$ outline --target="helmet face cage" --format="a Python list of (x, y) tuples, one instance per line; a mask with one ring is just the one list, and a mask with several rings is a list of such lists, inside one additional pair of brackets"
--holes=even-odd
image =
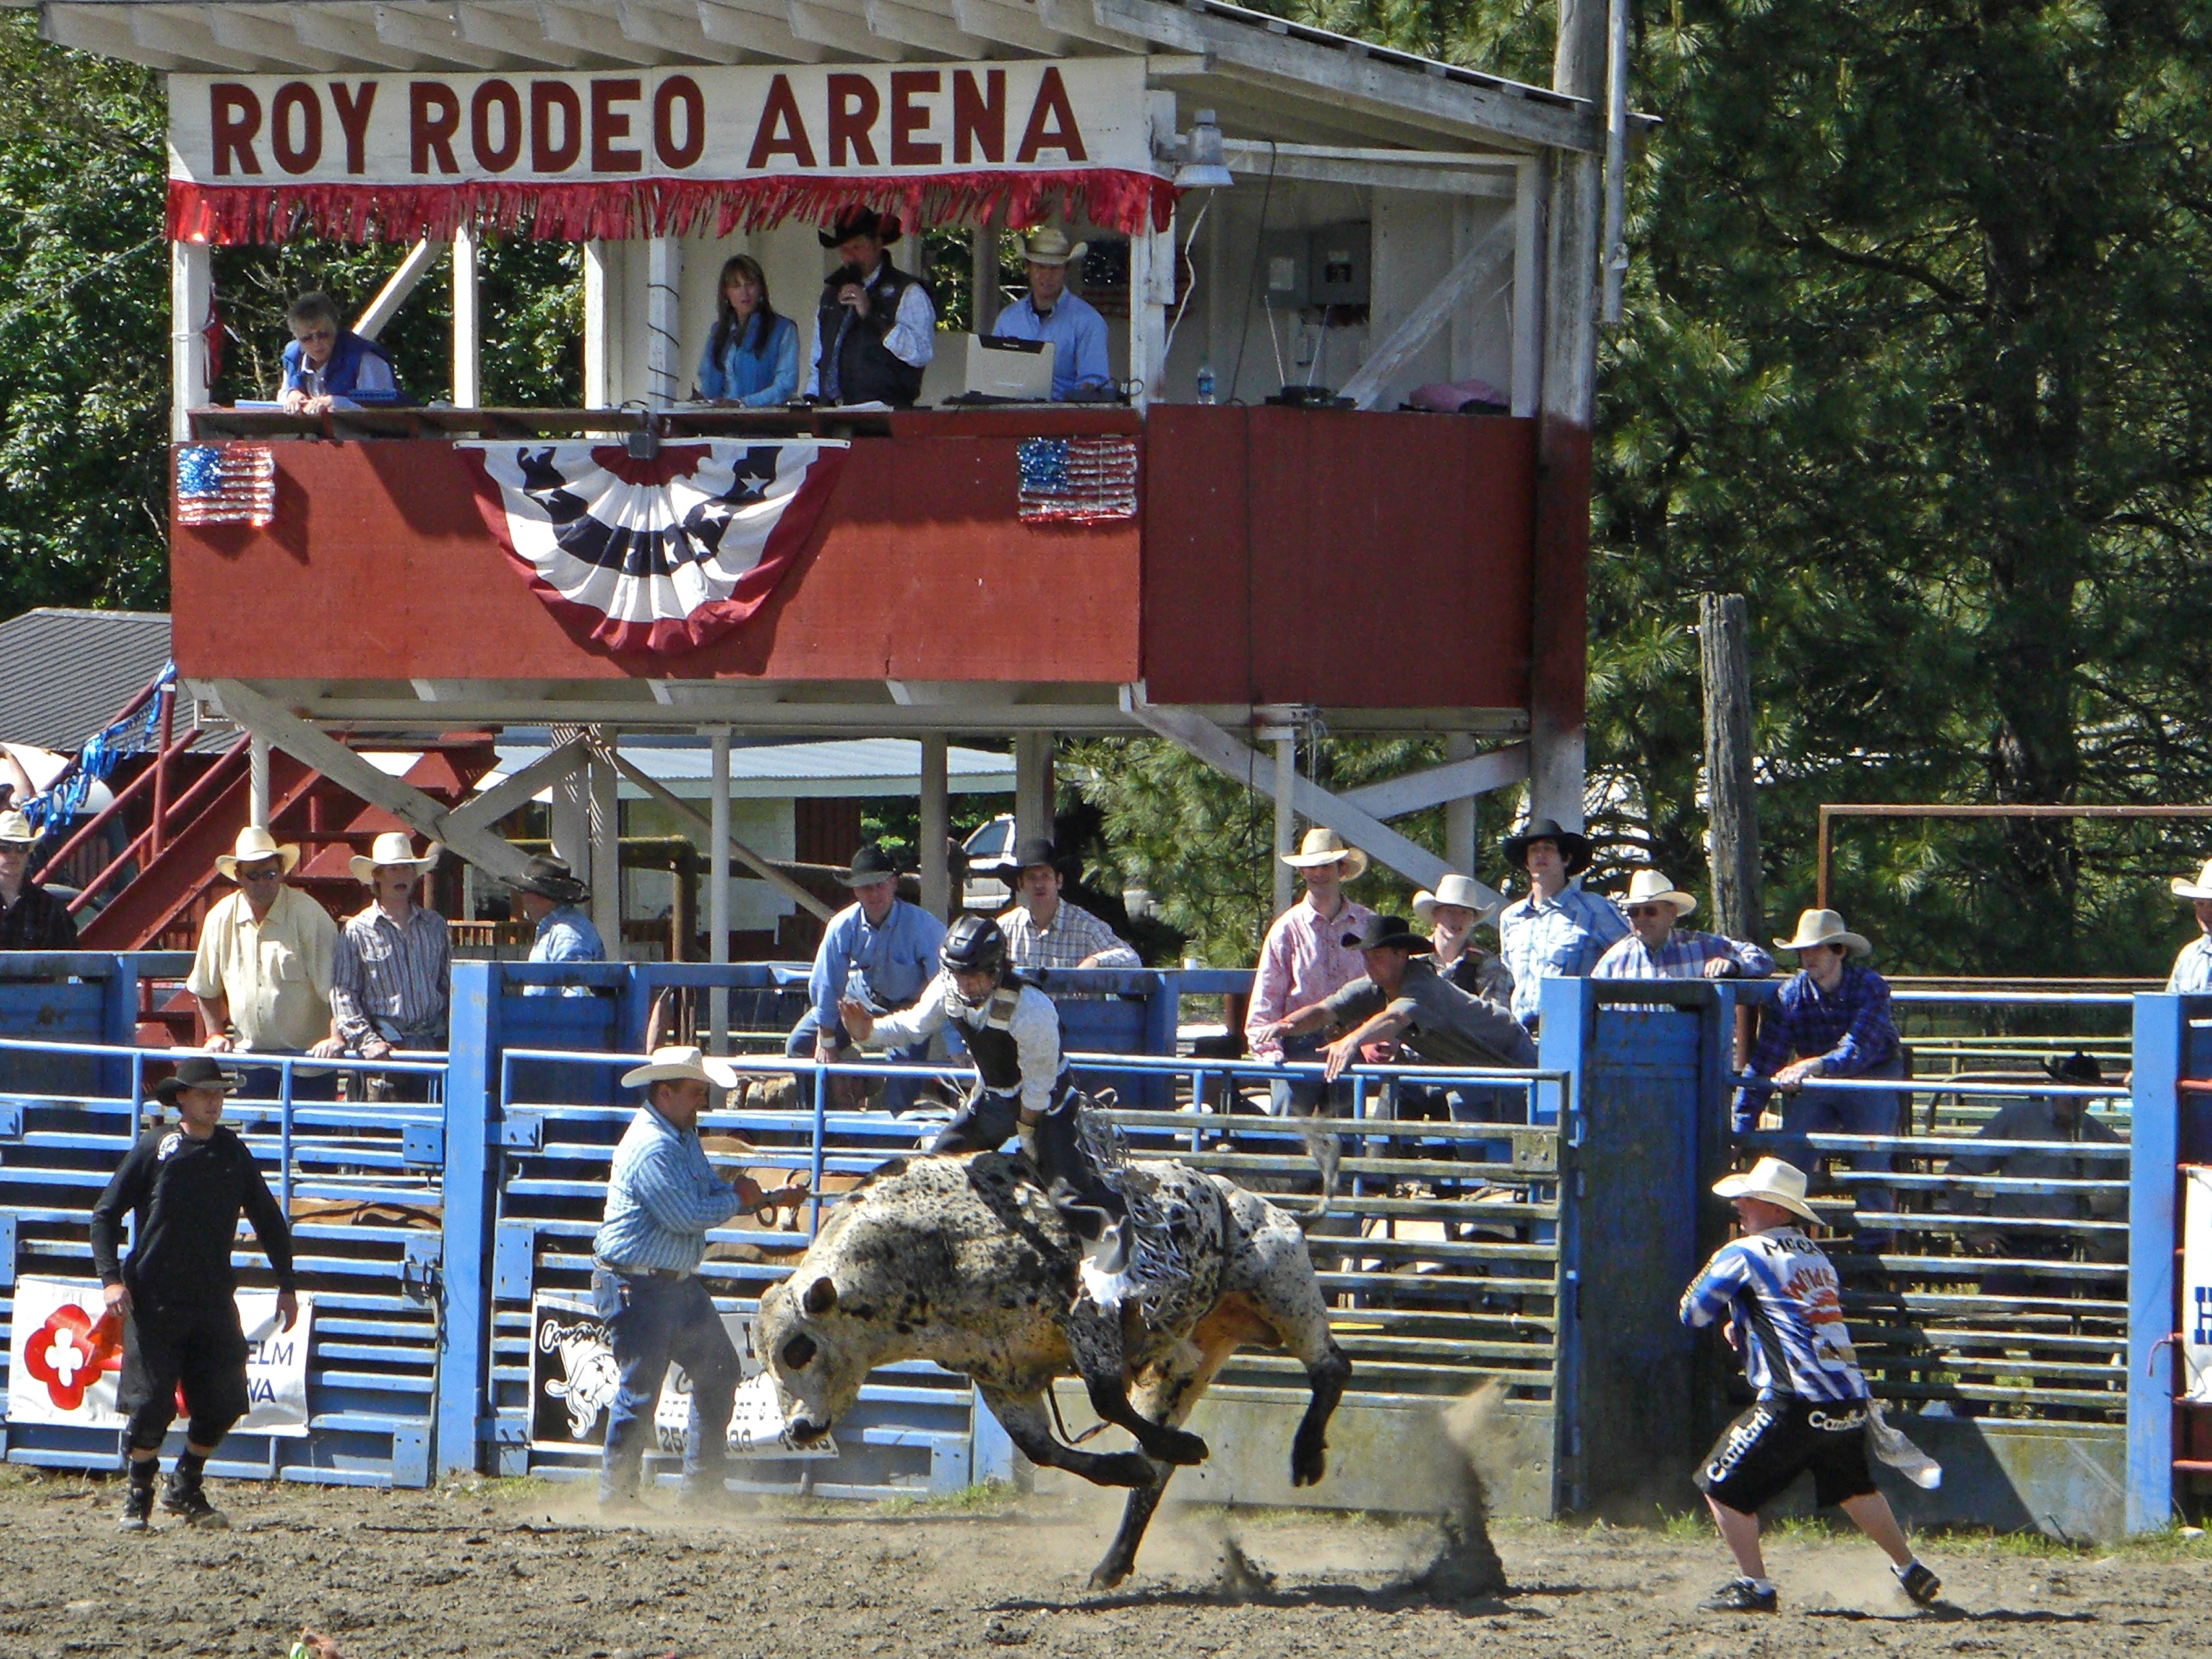
[(944, 968), (951, 972), (1001, 971), (1006, 959), (1006, 939), (996, 922), (986, 917), (962, 916), (949, 928), (939, 948), (939, 960)]

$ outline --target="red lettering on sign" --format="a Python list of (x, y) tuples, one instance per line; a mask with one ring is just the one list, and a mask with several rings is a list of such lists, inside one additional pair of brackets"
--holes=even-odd
[[(582, 133), (581, 104), (575, 91), (565, 82), (540, 81), (531, 83), (531, 167), (535, 172), (560, 173), (572, 166), (581, 154)], [(554, 134), (556, 114), (559, 117), (557, 139)]]
[[(705, 138), (704, 99), (697, 82), (688, 76), (677, 75), (662, 81), (654, 95), (653, 113), (654, 151), (662, 166), (672, 169), (689, 167), (702, 155)], [(683, 109), (684, 137), (680, 144), (675, 137), (676, 112), (679, 105)]]
[(829, 165), (834, 167), (848, 165), (848, 155), (864, 167), (880, 165), (869, 133), (879, 113), (880, 100), (873, 82), (864, 75), (831, 74), (827, 77), (829, 149)]
[[(291, 82), (277, 88), (270, 108), (270, 143), (277, 164), (288, 173), (299, 174), (311, 170), (319, 162), (323, 132), (322, 113), (319, 95), (307, 82)], [(298, 117), (299, 143), (292, 143), (295, 114)]]
[(592, 80), (590, 84), (592, 112), (592, 170), (599, 172), (641, 172), (644, 155), (639, 149), (617, 148), (615, 141), (630, 137), (631, 116), (614, 111), (617, 102), (635, 102), (641, 97), (641, 82), (637, 77), (611, 80)]
[(955, 162), (969, 164), (978, 149), (988, 161), (1000, 164), (1005, 160), (1006, 118), (1006, 72), (1001, 69), (986, 70), (981, 87), (974, 71), (961, 69), (952, 73), (952, 131)]
[[(1087, 156), (1065, 85), (1056, 67), (1048, 65), (1044, 71), (1016, 158), (1018, 165), (1033, 161), (1042, 149), (1059, 149), (1070, 162), (1084, 162)], [(1048, 116), (1054, 125), (1047, 127)]]
[(748, 171), (760, 171), (773, 155), (789, 155), (800, 167), (813, 168), (817, 163), (787, 75), (778, 73), (772, 79), (746, 165)]
[[(478, 167), (493, 173), (507, 172), (520, 158), (525, 136), (520, 97), (512, 83), (496, 77), (480, 83), (471, 100), (471, 137), (472, 154)], [(495, 138), (493, 115), (498, 114), (497, 135)]]
[(460, 171), (452, 145), (462, 117), (458, 96), (452, 88), (440, 82), (410, 82), (410, 170), (416, 174), (428, 173), (434, 156), (440, 172), (451, 174)]
[(214, 174), (227, 177), (234, 172), (256, 176), (263, 172), (251, 144), (259, 130), (263, 112), (258, 97), (249, 88), (239, 83), (214, 83), (210, 89)]
[(939, 70), (894, 70), (890, 76), (890, 155), (892, 167), (933, 165), (942, 161), (942, 144), (918, 141), (914, 135), (929, 127), (933, 112), (913, 102), (917, 96), (939, 93), (943, 77)]
[(357, 175), (365, 173), (365, 143), (368, 124), (379, 82), (363, 81), (356, 89), (349, 90), (343, 82), (329, 82), (336, 115), (344, 137), (347, 173)]

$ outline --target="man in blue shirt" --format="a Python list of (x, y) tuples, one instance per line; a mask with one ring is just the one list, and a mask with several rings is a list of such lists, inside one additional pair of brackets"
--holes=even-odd
[[(1814, 1169), (1820, 1156), (1802, 1137), (1814, 1133), (1893, 1136), (1899, 1132), (1903, 1096), (1895, 1090), (1821, 1088), (1821, 1079), (1887, 1079), (1905, 1077), (1904, 1054), (1891, 1018), (1889, 988), (1880, 975), (1845, 958), (1870, 953), (1869, 941), (1847, 930), (1838, 912), (1814, 908), (1802, 913), (1794, 938), (1775, 941), (1779, 948), (1796, 952), (1801, 970), (1782, 987), (1773, 1005), (1763, 1012), (1759, 1038), (1747, 1070), (1757, 1082), (1745, 1084), (1735, 1097), (1733, 1122), (1739, 1133), (1753, 1128), (1768, 1095), (1778, 1087), (1788, 1092), (1781, 1127), (1785, 1134), (1800, 1138), (1787, 1150), (1798, 1168)], [(1893, 1192), (1886, 1184), (1859, 1187), (1856, 1207), (1871, 1213), (1893, 1211)], [(1893, 1165), (1891, 1153), (1870, 1151), (1849, 1156), (1851, 1170), (1886, 1174)], [(1886, 1226), (1863, 1235), (1862, 1245), (1879, 1249), (1887, 1240)]]
[(1729, 1424), (1694, 1474), (1741, 1574), (1700, 1604), (1701, 1610), (1752, 1613), (1777, 1612), (1779, 1596), (1765, 1575), (1757, 1511), (1809, 1469), (1817, 1504), (1836, 1504), (1890, 1557), (1900, 1588), (1915, 1603), (1932, 1604), (1942, 1588), (1935, 1574), (1917, 1560), (1872, 1477), (1867, 1454), (1870, 1433), (1886, 1462), (1917, 1452), (1880, 1422), (1844, 1320), (1836, 1269), (1803, 1229), (1818, 1219), (1805, 1201), (1805, 1176), (1798, 1168), (1768, 1157), (1748, 1172), (1724, 1177), (1712, 1190), (1733, 1203), (1741, 1235), (1716, 1253), (1683, 1295), (1679, 1313), (1684, 1325), (1702, 1329), (1724, 1319), (1727, 1340), (1741, 1356), (1758, 1402)]
[[(533, 940), (529, 963), (596, 963), (606, 960), (603, 940), (582, 906), (589, 899), (589, 889), (574, 877), (566, 861), (551, 856), (532, 858), (523, 878), (509, 884), (526, 918), (534, 925)], [(526, 995), (588, 995), (590, 988), (580, 986), (561, 988), (542, 984), (525, 987)]]
[(697, 1119), (708, 1105), (708, 1084), (729, 1090), (738, 1081), (732, 1067), (691, 1046), (657, 1048), (647, 1064), (623, 1074), (622, 1085), (647, 1090), (647, 1103), (636, 1113), (615, 1152), (602, 1224), (594, 1237), (592, 1291), (595, 1311), (605, 1325), (621, 1379), (608, 1418), (598, 1498), (604, 1512), (634, 1506), (639, 1468), (667, 1367), (672, 1360), (682, 1366), (691, 1384), (683, 1486), (686, 1502), (710, 1505), (721, 1498), (726, 1438), (741, 1365), (708, 1290), (696, 1276), (709, 1230), (770, 1205), (795, 1204), (805, 1195), (803, 1180), (769, 1194), (740, 1171), (726, 1185), (708, 1160), (697, 1132)]
[[(827, 1062), (847, 1057), (852, 1045), (839, 1013), (838, 1003), (849, 998), (876, 1016), (910, 1008), (938, 974), (938, 950), (945, 936), (944, 923), (897, 896), (898, 870), (879, 844), (869, 843), (861, 847), (837, 879), (852, 890), (855, 902), (831, 918), (809, 977), (810, 1007), (789, 1036), (786, 1054)], [(884, 1104), (894, 1113), (909, 1109), (921, 1085), (902, 1079), (886, 1083)], [(927, 1057), (927, 1039), (918, 1044), (891, 1049), (892, 1058), (919, 1062)]]
[(1507, 863), (1525, 872), (1530, 884), (1528, 896), (1506, 907), (1498, 918), (1501, 952), (1513, 976), (1511, 1012), (1533, 1031), (1540, 1015), (1541, 981), (1547, 978), (1589, 976), (1609, 946), (1630, 933), (1628, 923), (1613, 901), (1571, 884), (1591, 863), (1591, 846), (1585, 836), (1565, 830), (1551, 818), (1537, 818), (1501, 843)]
[(1103, 317), (1084, 300), (1066, 289), (1066, 267), (1086, 253), (1087, 243), (1070, 244), (1062, 231), (1050, 227), (1031, 234), (1024, 249), (1030, 289), (1018, 303), (1000, 314), (993, 331), (995, 337), (1049, 343), (1054, 347), (1052, 397), (1055, 400), (1099, 396), (1111, 390), (1107, 328)]

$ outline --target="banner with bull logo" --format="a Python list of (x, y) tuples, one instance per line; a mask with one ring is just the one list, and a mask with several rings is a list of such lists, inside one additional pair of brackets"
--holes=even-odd
[[(606, 1325), (587, 1301), (543, 1294), (533, 1297), (532, 1319), (530, 1434), (533, 1449), (552, 1451), (604, 1443), (607, 1415), (620, 1382)], [(746, 1375), (735, 1401), (727, 1440), (729, 1453), (784, 1458), (836, 1458), (839, 1453), (831, 1436), (803, 1449), (791, 1442), (771, 1379), (751, 1356), (747, 1317), (726, 1314), (723, 1318)], [(690, 1401), (689, 1380), (679, 1365), (670, 1364), (654, 1412), (657, 1448), (664, 1454), (680, 1456), (685, 1447)]]
[(1168, 227), (1176, 191), (1152, 161), (1145, 60), (1132, 57), (969, 64), (717, 66), (539, 73), (169, 76), (169, 238), (181, 241), (278, 241), (305, 232), (345, 240), (448, 240), (461, 228), (573, 240), (754, 229), (793, 218), (817, 224), (860, 202), (918, 222), (981, 222), (994, 211), (1018, 228), (1042, 222), (1053, 210), (1129, 234)]
[[(102, 1287), (96, 1282), (27, 1276), (15, 1280), (9, 1342), (7, 1417), (9, 1423), (57, 1425), (98, 1430), (120, 1430), (126, 1421), (116, 1407), (123, 1339), (120, 1320), (106, 1309)], [(234, 1431), (284, 1437), (304, 1437), (308, 1431), (307, 1379), (313, 1297), (302, 1292), (298, 1318), (289, 1331), (278, 1330), (276, 1291), (244, 1290), (235, 1295), (240, 1322), (248, 1343), (247, 1370), (249, 1411)]]
[(767, 601), (811, 535), (841, 471), (849, 446), (832, 440), (765, 443), (715, 441), (665, 445), (649, 460), (630, 456), (621, 446), (574, 442), (471, 442), (455, 446), (471, 466), (479, 511), (491, 535), (527, 576), (532, 589), (570, 627), (611, 652), (674, 654), (702, 647), (743, 625)]

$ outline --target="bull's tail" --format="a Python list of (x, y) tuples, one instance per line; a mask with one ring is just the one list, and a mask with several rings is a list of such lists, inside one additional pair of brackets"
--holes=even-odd
[(1332, 1203), (1338, 1182), (1341, 1149), (1338, 1137), (1322, 1127), (1322, 1120), (1317, 1113), (1297, 1119), (1300, 1136), (1310, 1155), (1316, 1160), (1321, 1179), (1321, 1194), (1309, 1213), (1316, 1217), (1326, 1213)]

